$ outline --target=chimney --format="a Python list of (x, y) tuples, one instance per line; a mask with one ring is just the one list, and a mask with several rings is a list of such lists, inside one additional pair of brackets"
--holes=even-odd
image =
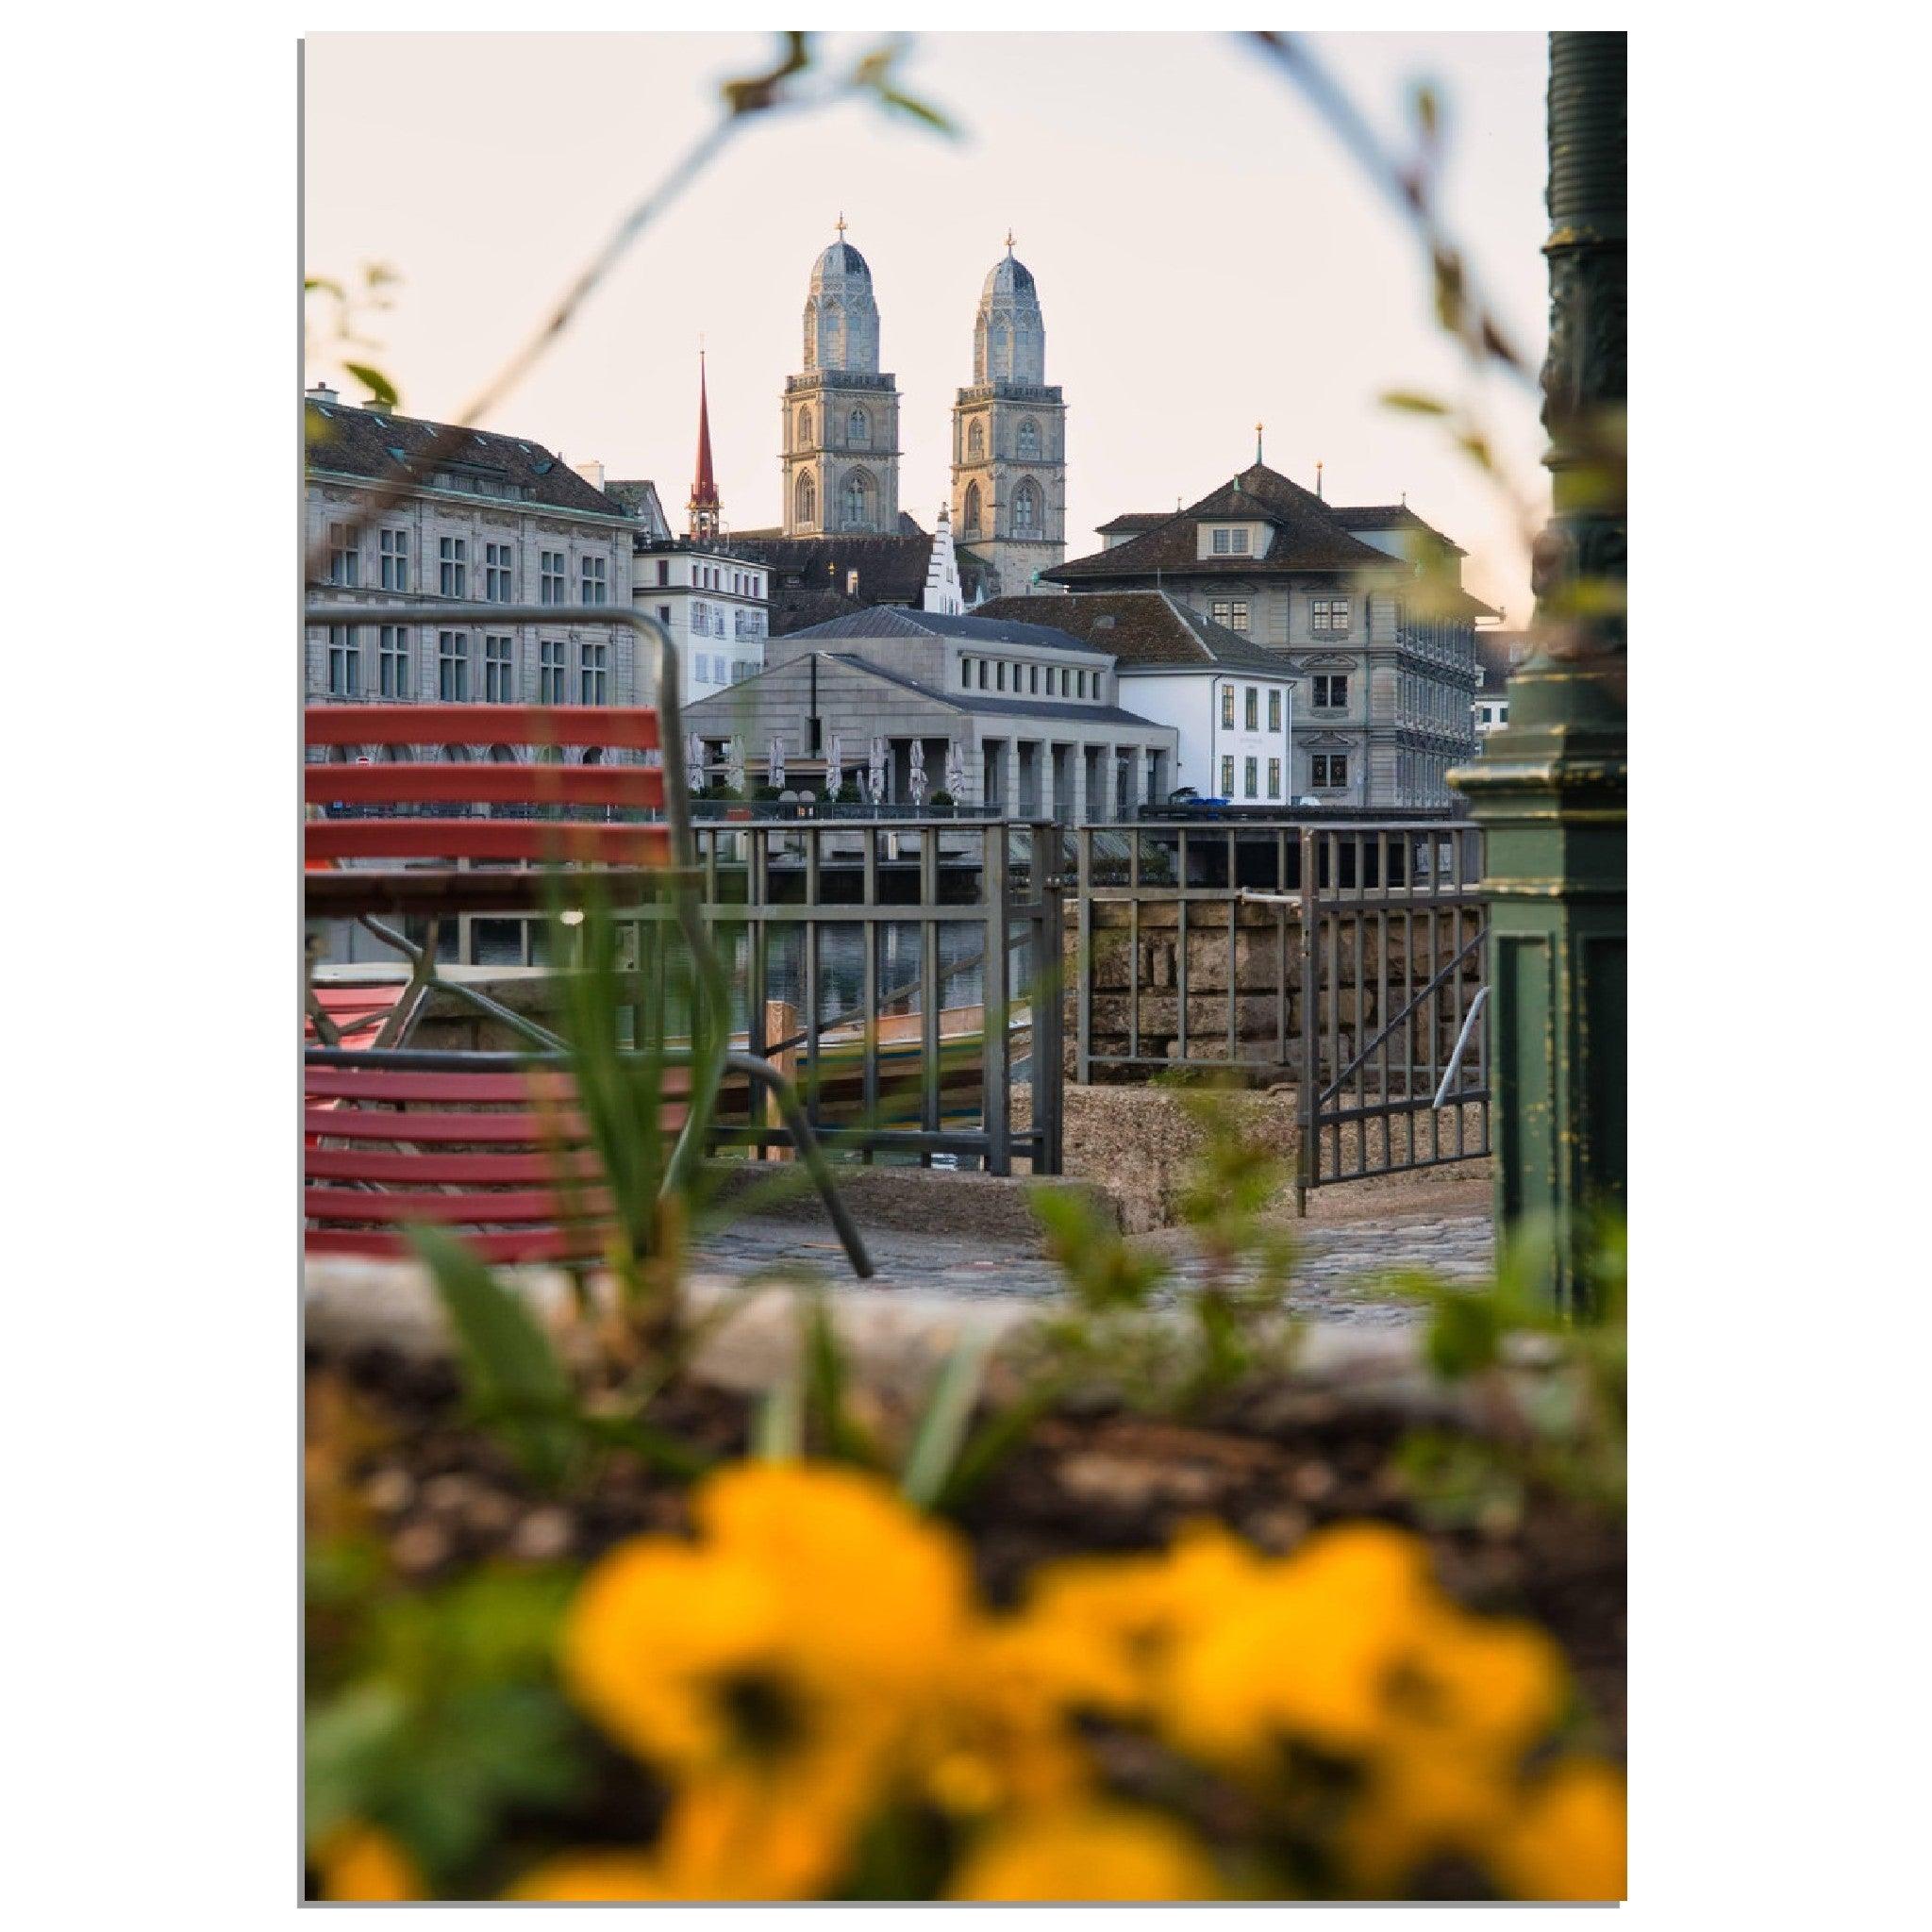
[(324, 405), (334, 405), (339, 399), (338, 392), (325, 382), (319, 381), (305, 392), (308, 398)]
[(392, 405), (377, 396), (372, 395), (365, 398), (359, 406), (366, 412), (387, 418), (392, 414)]
[(602, 461), (592, 459), (572, 466), (578, 475), (594, 488), (601, 491), (604, 487), (605, 466)]

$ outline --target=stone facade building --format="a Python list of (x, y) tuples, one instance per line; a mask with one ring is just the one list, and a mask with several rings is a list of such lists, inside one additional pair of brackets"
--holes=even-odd
[[(306, 632), (304, 695), (310, 702), (491, 702), (635, 705), (652, 702), (656, 675), (648, 660), (641, 665), (631, 631), (596, 621), (599, 607), (629, 604), (635, 518), (542, 445), (523, 438), (467, 430), (345, 403), (321, 384), (307, 395), (306, 548), (326, 559), (305, 588), (309, 601), (389, 605), (420, 599), (556, 606), (556, 620), (536, 625), (438, 624), (433, 614), (363, 625), (310, 625)], [(408, 465), (446, 436), (456, 445), (358, 532), (355, 520), (371, 487), (408, 478)], [(478, 742), (472, 757), (510, 757), (509, 748)]]
[(912, 798), (912, 745), (921, 746), (928, 799), (944, 785), (949, 752), (956, 748), (965, 766), (961, 805), (995, 804), (1013, 813), (1078, 823), (1114, 819), (1171, 791), (1177, 741), (1175, 729), (1124, 708), (1112, 655), (1041, 625), (902, 608), (874, 608), (772, 641), (763, 675), (691, 706), (686, 720), (715, 767), (736, 737), (750, 767), (763, 767), (773, 739), (781, 741), (789, 770), (818, 784), (836, 737), (846, 774), (863, 774), (874, 736), (887, 739), (887, 801), (901, 804)]
[(1034, 276), (1014, 256), (1009, 232), (1007, 255), (987, 275), (974, 328), (974, 383), (958, 391), (953, 416), (953, 513), (958, 538), (986, 558), (1003, 595), (1019, 595), (1041, 587), (1041, 575), (1065, 558), (1065, 408), (1061, 390), (1045, 382), (1043, 318)]
[(1475, 620), (1496, 615), (1460, 587), (1460, 549), (1405, 506), (1336, 507), (1257, 461), (1211, 493), (1174, 513), (1133, 512), (1102, 527), (1105, 549), (1048, 570), (1046, 579), (1074, 593), (1160, 589), (1278, 658), (1297, 686), (1291, 796), (1383, 809), (1437, 808), (1455, 804), (1445, 774), (1474, 752)]

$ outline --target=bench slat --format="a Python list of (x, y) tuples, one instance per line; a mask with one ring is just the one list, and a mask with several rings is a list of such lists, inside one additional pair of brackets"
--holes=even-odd
[(659, 767), (562, 765), (539, 761), (531, 763), (375, 763), (367, 765), (308, 764), (304, 767), (305, 798), (311, 803), (376, 804), (433, 802), (543, 805), (587, 805), (655, 809), (663, 803), (663, 773)]
[(408, 705), (313, 705), (305, 708), (305, 741), (312, 745), (404, 744), (475, 745), (501, 742), (523, 748), (593, 746), (641, 751), (660, 748), (658, 714), (654, 708), (574, 706), (554, 707), (468, 703)]
[(475, 1190), (459, 1192), (412, 1191), (372, 1191), (347, 1188), (308, 1188), (304, 1195), (304, 1215), (316, 1220), (395, 1225), (413, 1222), (462, 1225), (599, 1220), (608, 1224), (611, 1214), (611, 1196), (602, 1189), (586, 1190), (575, 1215), (564, 1194), (549, 1188), (496, 1191)]
[[(508, 1264), (544, 1262), (597, 1257), (604, 1247), (604, 1229), (592, 1223), (569, 1225), (467, 1233), (458, 1238), (485, 1260)], [(304, 1244), (307, 1252), (390, 1258), (410, 1258), (417, 1253), (412, 1242), (403, 1235), (370, 1229), (318, 1229), (305, 1230)]]
[(597, 1181), (602, 1172), (597, 1157), (587, 1151), (569, 1156), (548, 1151), (523, 1153), (461, 1153), (388, 1150), (363, 1143), (343, 1147), (308, 1147), (305, 1153), (305, 1173), (308, 1178), (386, 1184), (504, 1186), (554, 1184), (565, 1171), (584, 1181)]
[(588, 863), (645, 868), (667, 866), (671, 858), (668, 826), (493, 820), (467, 817), (397, 820), (309, 820), (304, 825), (305, 859), (387, 858), (458, 858)]

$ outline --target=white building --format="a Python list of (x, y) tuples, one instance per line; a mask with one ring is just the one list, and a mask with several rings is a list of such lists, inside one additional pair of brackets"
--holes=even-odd
[[(1280, 656), (1201, 614), (1168, 592), (1150, 591), (997, 599), (983, 608), (980, 616), (1050, 625), (1114, 657), (1118, 704), (1142, 719), (1173, 727), (1176, 734), (1175, 767), (1170, 791), (1183, 790), (1241, 805), (1286, 807), (1293, 798), (1294, 677)], [(1168, 801), (1165, 794), (1151, 801), (1157, 808)]]
[(688, 539), (655, 538), (640, 534), (632, 561), (633, 598), (637, 608), (664, 625), (674, 639), (680, 668), (680, 690), (687, 700), (700, 698), (758, 675), (764, 667), (768, 628), (769, 569), (759, 563)]

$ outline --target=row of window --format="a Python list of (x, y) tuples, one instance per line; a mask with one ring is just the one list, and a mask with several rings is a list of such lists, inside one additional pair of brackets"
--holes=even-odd
[[(1041, 438), (1039, 423), (1028, 416), (1022, 419), (1017, 427), (1015, 438), (1015, 454), (1019, 459), (1037, 459), (1041, 454)], [(987, 450), (987, 432), (984, 419), (976, 418), (969, 425), (966, 444), (966, 461), (974, 463), (985, 460)]]
[[(1039, 487), (1030, 477), (1021, 481), (1011, 500), (1010, 529), (1014, 536), (1029, 536), (1044, 527), (1044, 502)], [(963, 535), (970, 537), (981, 536), (985, 511), (984, 500), (977, 481), (968, 486), (962, 508)]]
[[(858, 470), (846, 478), (841, 493), (841, 528), (867, 529), (874, 527), (877, 520), (878, 486), (869, 473)], [(813, 475), (807, 471), (798, 476), (794, 493), (795, 525), (802, 529), (818, 525), (818, 490)]]
[[(1260, 730), (1260, 694), (1257, 687), (1247, 686), (1244, 692), (1243, 727), (1249, 731)], [(1267, 691), (1267, 729), (1273, 733), (1282, 728), (1282, 690), (1274, 686)], [(1236, 724), (1236, 687), (1226, 683), (1221, 690), (1221, 725), (1231, 730)]]
[[(1351, 599), (1344, 597), (1314, 599), (1312, 606), (1312, 630), (1317, 637), (1345, 636), (1351, 628)], [(1214, 622), (1241, 634), (1251, 630), (1251, 605), (1249, 599), (1217, 598), (1210, 601), (1209, 614)]]
[(964, 656), (960, 658), (960, 688), (1052, 698), (1098, 699), (1103, 695), (1102, 674), (1080, 668), (1033, 663), (1018, 663)]
[[(409, 531), (387, 526), (377, 532), (379, 589), (405, 593), (412, 589)], [(470, 596), (472, 545), (467, 538), (446, 536), (438, 540), (437, 593), (455, 600)], [(515, 602), (514, 548), (509, 542), (487, 541), (482, 547), (482, 600), (506, 603)], [(346, 588), (360, 588), (360, 552), (351, 525), (332, 522), (328, 527), (328, 583)], [(544, 549), (540, 554), (540, 603), (561, 606), (567, 602), (567, 554)], [(606, 557), (583, 557), (579, 568), (579, 603), (601, 606), (608, 602), (609, 581)]]
[[(728, 572), (716, 565), (693, 564), (691, 582), (693, 588), (730, 591), (732, 595), (758, 597), (763, 595), (761, 580), (757, 574), (733, 570)], [(661, 588), (671, 584), (669, 558), (658, 558), (656, 567), (656, 582)]]
[[(846, 447), (870, 448), (870, 418), (864, 408), (855, 407), (849, 411), (846, 426)], [(812, 446), (815, 425), (812, 410), (808, 407), (800, 410), (797, 421), (798, 446), (805, 449)]]
[[(414, 635), (410, 626), (328, 625), (326, 677), (329, 696), (355, 698), (367, 694), (389, 700), (410, 701), (414, 696)], [(488, 703), (518, 702), (518, 641), (512, 635), (482, 634), (479, 656), (473, 657), (473, 634), (460, 629), (436, 632), (435, 693), (440, 702), (468, 702), (474, 695)], [(596, 706), (610, 702), (608, 642), (587, 641), (578, 643), (575, 702)], [(538, 641), (537, 703), (571, 703), (565, 641), (545, 639)], [(376, 636), (373, 684), (365, 682), (365, 633), (373, 627)]]
[[(1241, 795), (1247, 799), (1257, 799), (1264, 795), (1259, 789), (1259, 758), (1248, 757), (1241, 760), (1243, 788)], [(1282, 761), (1278, 757), (1266, 759), (1267, 773), (1266, 798), (1271, 801), (1280, 801)], [(1235, 797), (1235, 757), (1224, 756), (1221, 760), (1221, 796), (1228, 798)]]
[(757, 674), (760, 668), (755, 660), (727, 658), (727, 655), (702, 652), (694, 654), (692, 681), (694, 685), (726, 685), (743, 681)]

